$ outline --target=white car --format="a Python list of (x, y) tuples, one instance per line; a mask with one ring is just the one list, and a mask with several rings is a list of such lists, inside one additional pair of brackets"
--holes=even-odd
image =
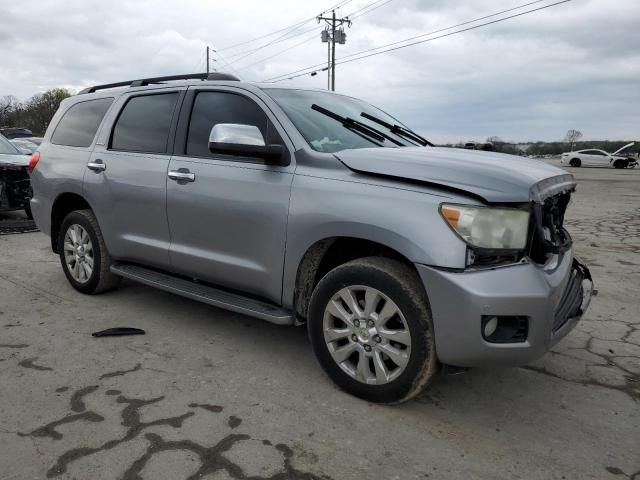
[(561, 157), (561, 163), (565, 165), (569, 165), (573, 167), (588, 166), (603, 166), (617, 168), (623, 168), (634, 167), (638, 164), (635, 159), (620, 155), (620, 152), (634, 145), (634, 141), (626, 145), (613, 153), (609, 153), (603, 150), (595, 149), (588, 149), (572, 152), (563, 153)]
[(12, 144), (18, 148), (22, 153), (30, 155), (37, 150), (38, 146), (37, 144), (24, 138), (17, 138), (9, 140)]

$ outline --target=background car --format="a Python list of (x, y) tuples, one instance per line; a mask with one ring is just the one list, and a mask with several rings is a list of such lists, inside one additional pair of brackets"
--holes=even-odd
[(23, 153), (29, 155), (36, 151), (38, 147), (37, 144), (30, 141), (25, 138), (16, 138), (9, 141), (15, 146)]
[(39, 146), (42, 142), (43, 141), (43, 137), (22, 137), (21, 140), (25, 140), (35, 144)]
[(29, 202), (32, 196), (32, 192), (30, 178), (28, 172), (28, 168), (30, 157), (21, 152), (20, 150), (2, 135), (0, 135), (0, 212), (20, 210), (24, 209), (28, 217), (31, 218), (31, 211)]
[(11, 139), (27, 137), (33, 137), (33, 133), (30, 129), (15, 127), (2, 127), (0, 130), (0, 135), (2, 135), (8, 139)]
[(568, 165), (573, 167), (588, 166), (598, 166), (618, 168), (626, 168), (630, 166), (635, 166), (635, 162), (626, 156), (619, 153), (634, 145), (634, 141), (624, 146), (612, 154), (600, 149), (589, 149), (572, 152), (563, 153), (561, 157), (561, 164)]

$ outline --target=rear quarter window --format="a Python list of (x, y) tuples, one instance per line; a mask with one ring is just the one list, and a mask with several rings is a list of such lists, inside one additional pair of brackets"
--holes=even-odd
[(89, 147), (92, 143), (98, 128), (107, 111), (113, 102), (114, 98), (99, 98), (101, 99), (90, 100), (77, 103), (70, 107), (64, 114), (56, 127), (51, 139), (52, 144), (79, 147)]

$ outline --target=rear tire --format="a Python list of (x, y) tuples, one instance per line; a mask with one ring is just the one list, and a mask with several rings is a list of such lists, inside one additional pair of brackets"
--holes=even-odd
[(577, 168), (581, 166), (581, 160), (577, 158), (574, 158), (570, 160), (569, 165)]
[(32, 210), (31, 209), (30, 204), (25, 205), (24, 211), (28, 219), (33, 220)]
[[(353, 395), (375, 403), (394, 404), (408, 400), (422, 391), (432, 379), (438, 368), (430, 307), (424, 288), (416, 272), (408, 266), (396, 260), (378, 257), (370, 257), (352, 261), (333, 269), (318, 283), (312, 295), (309, 308), (308, 334), (314, 351), (323, 369), (340, 388)], [(347, 304), (353, 298), (356, 303)]]
[(92, 211), (87, 209), (70, 212), (63, 220), (57, 242), (57, 246), (63, 270), (69, 282), (76, 290), (86, 294), (96, 294), (116, 288), (122, 278), (111, 273), (110, 268), (113, 262), (108, 252), (96, 218)]

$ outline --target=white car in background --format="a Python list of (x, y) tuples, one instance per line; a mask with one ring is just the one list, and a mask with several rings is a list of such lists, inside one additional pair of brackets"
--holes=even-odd
[(22, 153), (29, 155), (36, 151), (39, 145), (35, 143), (24, 138), (17, 138), (9, 140), (12, 144), (18, 148)]
[(637, 165), (637, 161), (630, 157), (619, 154), (621, 152), (633, 146), (635, 142), (631, 142), (613, 153), (609, 153), (603, 150), (597, 149), (588, 149), (572, 152), (563, 153), (561, 157), (561, 164), (568, 165), (573, 167), (588, 166), (603, 166), (617, 168), (632, 168)]

